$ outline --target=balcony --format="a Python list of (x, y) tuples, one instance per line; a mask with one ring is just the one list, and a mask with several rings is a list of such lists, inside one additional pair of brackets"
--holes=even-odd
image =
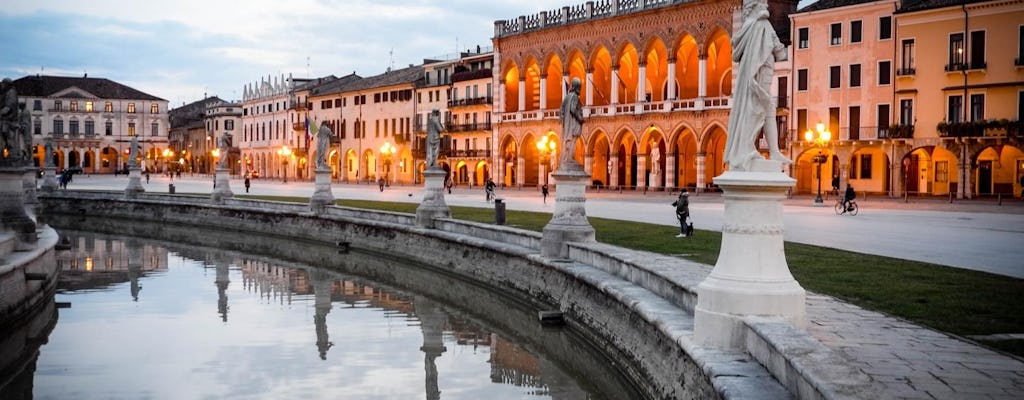
[(493, 96), (486, 96), (484, 97), (480, 97), (463, 99), (451, 100), (448, 101), (448, 108), (457, 107), (479, 105), (487, 105), (493, 103)]
[(936, 128), (940, 137), (1007, 137), (1016, 138), (1021, 129), (1021, 121), (1017, 120), (999, 119), (1000, 120), (993, 119), (991, 120), (985, 120), (966, 122), (959, 122), (949, 123), (944, 121), (939, 123)]
[(485, 122), (483, 123), (457, 124), (447, 123), (445, 127), (448, 132), (459, 132), (482, 131), (490, 131), (492, 126), (490, 122)]
[(888, 127), (879, 127), (878, 134), (878, 139), (908, 139), (913, 137), (915, 128), (915, 125), (892, 125)]
[(952, 72), (963, 71), (967, 69), (967, 68), (966, 64), (960, 63), (955, 63), (953, 64), (949, 64), (945, 65), (945, 71), (948, 72)]
[(985, 70), (987, 67), (987, 62), (983, 61), (972, 61), (969, 63), (960, 63), (948, 64), (944, 67), (946, 72), (955, 72), (973, 70)]
[(906, 68), (901, 68), (897, 69), (895, 73), (896, 73), (897, 76), (912, 76), (916, 74), (916, 69), (914, 68), (908, 68), (904, 67)]
[(463, 71), (457, 72), (452, 75), (451, 80), (453, 83), (458, 82), (476, 79), (492, 78), (492, 73), (491, 69), (480, 69), (472, 71)]
[(450, 152), (450, 157), (471, 158), (487, 158), (491, 157), (491, 150), (455, 150)]

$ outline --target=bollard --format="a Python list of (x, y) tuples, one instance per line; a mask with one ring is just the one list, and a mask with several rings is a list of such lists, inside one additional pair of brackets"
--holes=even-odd
[(495, 223), (498, 225), (504, 225), (506, 221), (506, 215), (505, 210), (506, 206), (502, 198), (494, 198), (495, 212)]
[(175, 185), (173, 184), (169, 184), (168, 190), (169, 194), (175, 194)]

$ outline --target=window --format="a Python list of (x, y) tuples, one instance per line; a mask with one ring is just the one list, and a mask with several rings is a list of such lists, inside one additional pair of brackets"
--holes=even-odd
[(879, 19), (879, 40), (891, 39), (892, 35), (892, 16), (886, 16)]
[(95, 110), (93, 109), (94, 103), (91, 101), (86, 101), (85, 104), (85, 111), (88, 112), (92, 112)]
[(914, 55), (915, 39), (904, 39), (902, 42), (902, 52), (901, 67), (897, 74), (900, 75), (912, 75), (915, 73), (914, 68)]
[(935, 182), (948, 182), (948, 161), (936, 161), (934, 171), (935, 169)]
[(375, 103), (379, 103), (381, 100), (381, 93), (374, 93), (373, 102)]
[(860, 140), (859, 130), (860, 131), (860, 106), (850, 106), (848, 115), (849, 131), (849, 140)]
[(872, 179), (872, 154), (861, 154), (859, 162), (859, 179)]
[(155, 123), (151, 123), (151, 136), (158, 136), (159, 128), (158, 130), (159, 126), (158, 123), (154, 122)]
[(156, 103), (152, 104), (151, 103), (150, 112), (151, 114), (155, 114), (159, 113), (159, 108), (158, 104), (154, 104)]
[(224, 126), (225, 130), (229, 131), (233, 131), (234, 129), (234, 120), (227, 120), (223, 121), (225, 122)]
[(113, 112), (112, 103), (113, 102), (106, 102), (104, 108), (104, 112), (109, 112), (107, 113)]
[(890, 122), (890, 104), (879, 104), (877, 107), (877, 122), (878, 132), (879, 132), (877, 136), (881, 138), (888, 137), (888, 133)]
[(856, 20), (858, 21), (850, 21), (850, 43), (858, 43), (862, 41), (862, 21)]
[(829, 107), (829, 122), (828, 129), (836, 139), (840, 138), (840, 108), (836, 107)]
[(891, 61), (880, 61), (878, 64), (878, 85), (889, 85), (891, 82)]
[(963, 100), (962, 96), (958, 95), (949, 96), (947, 102), (947, 116), (946, 121), (950, 123), (958, 123), (962, 121), (963, 111)]
[(85, 134), (89, 136), (91, 136), (95, 134), (95, 132), (94, 121), (90, 120), (86, 120), (84, 123)]
[[(42, 101), (37, 99), (33, 101), (33, 110), (37, 111), (41, 111), (42, 109)], [(1024, 30), (1021, 31), (1024, 32)]]
[(913, 113), (913, 99), (900, 99), (900, 125), (904, 125), (908, 126), (914, 124)]
[(829, 88), (837, 88), (841, 87), (841, 66), (831, 66), (830, 71)]
[(842, 42), (842, 23), (834, 23), (830, 25), (830, 45), (840, 45)]
[(799, 69), (797, 72), (797, 91), (806, 91), (808, 86), (808, 69)]
[(105, 135), (107, 136), (111, 136), (112, 134), (112, 129), (113, 125), (112, 121), (109, 121), (109, 120), (105, 122)]
[(35, 120), (33, 125), (33, 131), (35, 135), (41, 135), (42, 133), (42, 127), (41, 129), (42, 124), (41, 120)]
[(53, 133), (56, 135), (62, 135), (63, 133), (63, 121), (59, 119), (55, 119), (53, 122)]
[(76, 101), (69, 101), (70, 111), (78, 111), (78, 102)]
[(984, 120), (985, 94), (970, 94), (970, 117), (972, 122), (976, 121), (980, 121)]
[(78, 135), (79, 133), (79, 121), (73, 119), (69, 121), (69, 133), (72, 135)]
[(807, 119), (807, 109), (797, 109), (797, 135), (800, 136), (804, 134), (808, 130)]
[(809, 27), (803, 27), (798, 29), (798, 48), (803, 49), (808, 48), (809, 44)]
[(851, 64), (850, 67), (850, 87), (861, 87), (861, 64)]
[(972, 31), (970, 37), (970, 69), (986, 69), (985, 52), (985, 31)]
[(964, 33), (954, 33), (949, 36), (949, 46), (947, 71), (952, 71), (961, 69), (964, 63)]
[(131, 113), (132, 114), (136, 113), (135, 103), (128, 103), (127, 109), (127, 113)]
[(380, 120), (375, 120), (375, 137), (380, 137)]
[(59, 111), (62, 110), (62, 101), (58, 100), (54, 101), (54, 109), (55, 111)]
[(1024, 66), (1024, 25), (1020, 25), (1018, 31), (1019, 29), (1018, 36), (1018, 55), (1015, 61), (1015, 65), (1020, 66)]

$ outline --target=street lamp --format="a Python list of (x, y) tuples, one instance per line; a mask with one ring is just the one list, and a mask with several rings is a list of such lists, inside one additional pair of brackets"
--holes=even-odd
[(550, 140), (550, 136), (544, 136), (541, 141), (537, 142), (536, 145), (540, 155), (538, 159), (538, 163), (542, 174), (544, 183), (547, 184), (547, 171), (545, 167), (550, 168), (551, 160), (555, 155), (557, 145), (555, 140)]
[(282, 157), (283, 173), (283, 183), (287, 183), (287, 172), (288, 160), (292, 153), (291, 149), (288, 146), (284, 145), (277, 152), (278, 155)]
[(394, 153), (396, 148), (388, 142), (385, 142), (380, 149), (384, 163), (385, 169), (384, 178), (385, 182), (389, 182), (389, 176), (391, 164), (391, 158)]
[(821, 193), (821, 169), (827, 158), (822, 152), (822, 148), (829, 144), (831, 136), (831, 132), (826, 128), (824, 124), (820, 122), (816, 124), (816, 132), (809, 129), (804, 133), (804, 138), (807, 143), (818, 147), (818, 154), (812, 159), (817, 165), (817, 195), (813, 202), (817, 205), (822, 205), (823, 201)]
[(211, 150), (211, 155), (213, 160), (214, 172), (218, 162), (219, 158), (221, 155), (219, 148), (214, 148), (216, 149)]

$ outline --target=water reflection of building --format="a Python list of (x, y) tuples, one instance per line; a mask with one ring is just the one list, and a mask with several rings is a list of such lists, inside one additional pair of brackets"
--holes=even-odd
[(71, 250), (59, 252), (56, 257), (58, 268), (62, 271), (58, 290), (76, 290), (100, 288), (123, 282), (131, 282), (131, 296), (137, 300), (141, 287), (137, 280), (148, 273), (168, 270), (168, 252), (166, 248), (141, 242), (99, 237), (93, 235), (83, 236), (69, 233), (66, 237), (71, 241), (72, 246)]

